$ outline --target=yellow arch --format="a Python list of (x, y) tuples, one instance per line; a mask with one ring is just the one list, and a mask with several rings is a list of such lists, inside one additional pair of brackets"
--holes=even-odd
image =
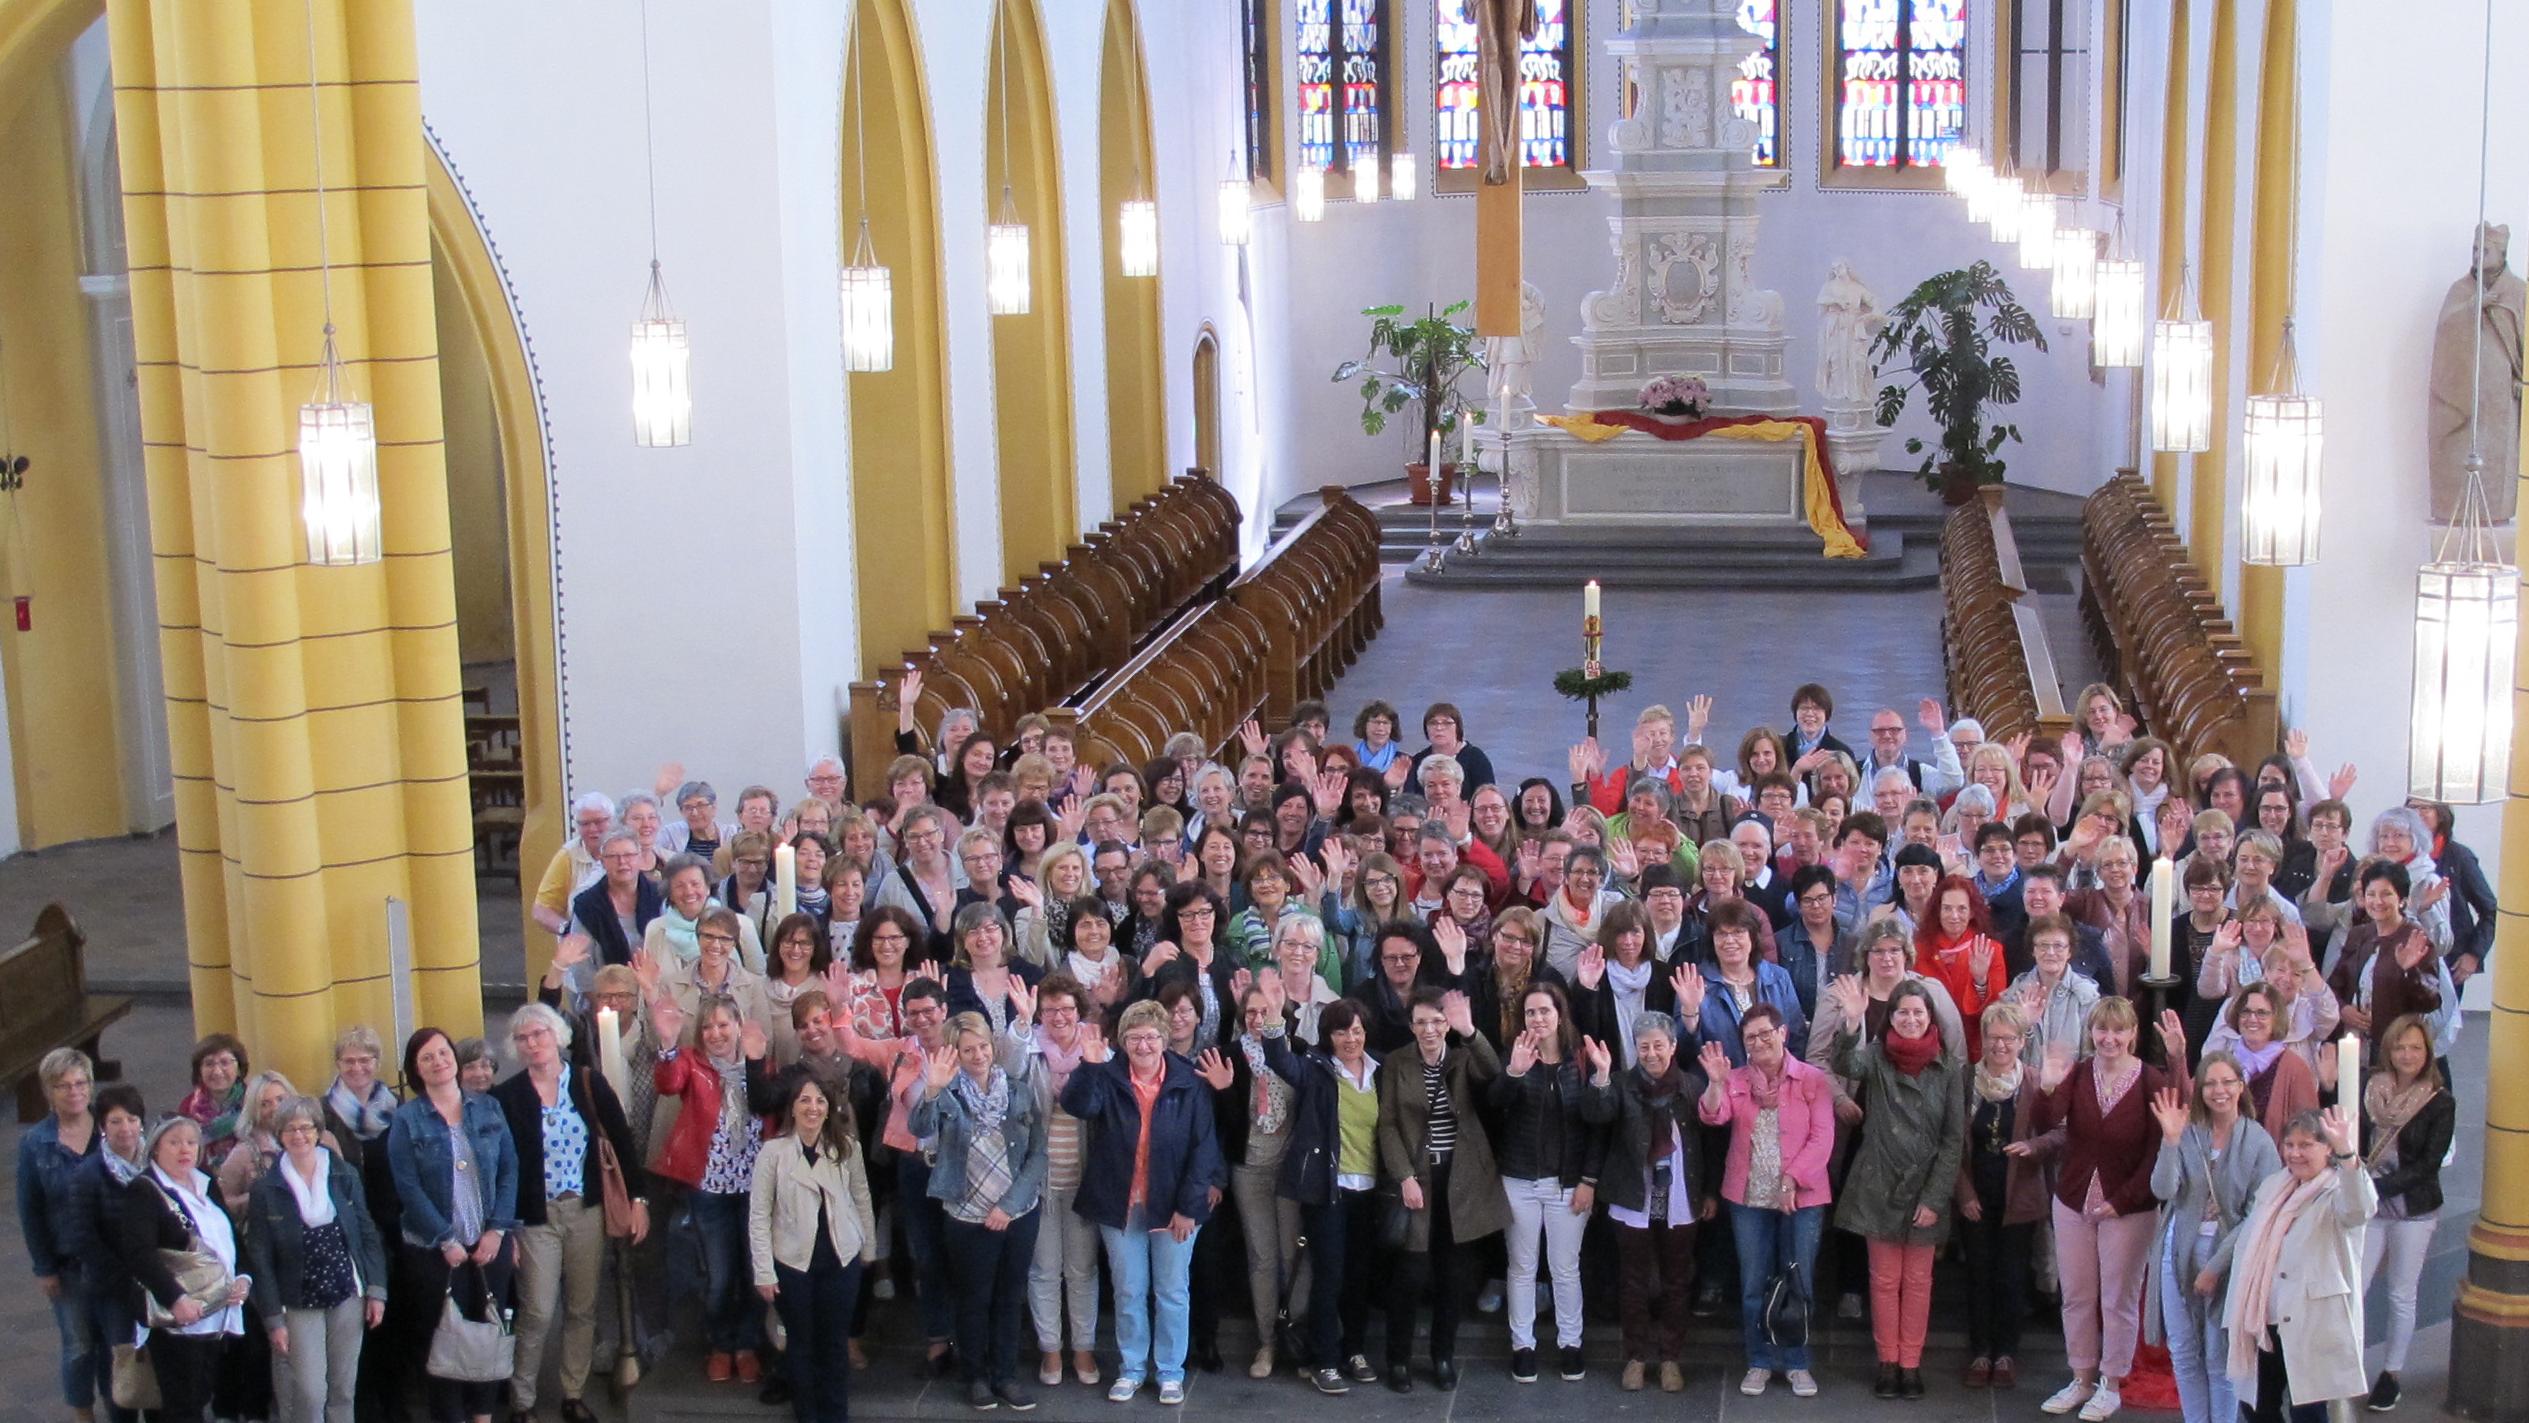
[[(2189, 0), (2171, 0), (2170, 38), (2165, 76), (2162, 134), (2159, 253), (2158, 268), (2163, 286), (2164, 310), (2179, 297), (2178, 277), (2187, 257), (2186, 229), (2189, 159), (2190, 27)], [(2166, 453), (2151, 454), (2151, 481), (2164, 510), (2174, 518), (2178, 507), (2179, 455)]]
[(996, 223), (1013, 211), (1028, 228), (1031, 303), (1025, 315), (991, 317), (1004, 578), (1011, 585), (1061, 556), (1079, 530), (1069, 331), (1068, 291), (1058, 139), (1043, 29), (1035, 0), (998, 0), (993, 13), (995, 38), (986, 89), (987, 211)]
[(2213, 359), (2211, 448), (2194, 463), (2190, 490), (2191, 514), (2187, 540), (2192, 562), (2217, 591), (2222, 587), (2230, 466), (2240, 437), (2230, 376), (2233, 333), (2239, 115), (2236, 64), (2237, 0), (2215, 0), (2209, 63), (2203, 201), (2200, 214), (2201, 308), (2213, 331)]
[(891, 269), (895, 344), (892, 370), (852, 377), (850, 435), (860, 659), (868, 667), (886, 667), (950, 620), (954, 585), (940, 230), (933, 145), (917, 35), (906, 0), (858, 0), (852, 23), (853, 64), (843, 97), (840, 208), (847, 245), (866, 216), (878, 260)]
[[(2258, 107), (2252, 254), (2249, 375), (2251, 391), (2263, 391), (2276, 370), (2282, 351), (2284, 322), (2291, 317), (2296, 238), (2295, 179), (2298, 162), (2298, 101), (2297, 0), (2268, 0)], [(2241, 624), (2244, 638), (2271, 685), (2280, 675), (2285, 622), (2282, 569), (2244, 565), (2241, 571)]]
[(1123, 275), (1117, 214), (1126, 200), (1152, 197), (1154, 168), (1146, 61), (1133, 0), (1109, 0), (1105, 19), (1100, 88), (1100, 216), (1104, 278), (1106, 385), (1112, 503), (1118, 510), (1164, 486), (1168, 477), (1159, 278)]

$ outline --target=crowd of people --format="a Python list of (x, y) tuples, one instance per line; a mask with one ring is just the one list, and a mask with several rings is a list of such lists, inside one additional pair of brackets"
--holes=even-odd
[[(77, 1417), (125, 1419), (144, 1379), (165, 1418), (382, 1423), (423, 1399), (433, 1423), (532, 1420), (552, 1350), (565, 1423), (586, 1423), (601, 1318), (647, 1359), (688, 1330), (709, 1381), (756, 1387), (809, 1423), (843, 1420), (872, 1314), (903, 1309), (930, 1375), (958, 1378), (974, 1408), (1024, 1410), (1064, 1382), (1181, 1403), (1192, 1371), (1220, 1369), (1223, 1317), (1252, 1325), (1254, 1378), (1293, 1369), (1318, 1390), (1454, 1388), (1465, 1312), (1503, 1314), (1514, 1381), (1585, 1378), (1590, 1316), (1615, 1318), (1623, 1389), (1680, 1391), (1692, 1319), (1737, 1310), (1747, 1393), (1817, 1394), (1809, 1337), (1830, 1315), (1870, 1321), (1879, 1398), (1919, 1399), (1936, 1272), (1964, 1270), (1969, 1388), (2017, 1388), (2023, 1325), (2057, 1308), (2072, 1374), (2041, 1405), (2095, 1423), (2116, 1414), (2141, 1341), (2166, 1341), (2187, 1423), (2316, 1418), (2331, 1399), (2395, 1408), (2456, 1115), (2448, 1069), (2462, 983), (2485, 965), (2496, 915), (2486, 880), (2438, 804), (2384, 810), (2354, 845), (2350, 767), (2322, 779), (2300, 736), (2254, 767), (2178, 755), (2094, 686), (2071, 734), (1997, 742), (1932, 702), (1872, 714), (1859, 752), (1834, 733), (1832, 694), (1802, 685), (1785, 731), (1753, 727), (1726, 753), (1707, 741), (1710, 699), (1640, 714), (1625, 758), (1584, 742), (1561, 778), (1502, 781), (1452, 703), (1430, 705), (1412, 750), (1396, 707), (1373, 700), (1342, 734), (1315, 703), (1274, 734), (1250, 723), (1228, 761), (1187, 735), (1148, 765), (1086, 765), (1066, 731), (1032, 716), (1001, 735), (954, 711), (924, 741), (908, 717), (868, 804), (823, 757), (795, 798), (750, 785), (724, 822), (715, 789), (669, 766), (652, 792), (585, 796), (534, 897), (551, 965), (492, 1045), (419, 1029), (391, 1081), (378, 1033), (347, 1026), (326, 1089), (309, 1096), (225, 1034), (203, 1038), (171, 1112), (66, 1048), (41, 1065), (52, 1114), (21, 1134), (17, 1195), (30, 1258), (60, 1323), (62, 1392)], [(2394, 1313), (2382, 1369), (2365, 1377), (2359, 1301), (2380, 1272)]]

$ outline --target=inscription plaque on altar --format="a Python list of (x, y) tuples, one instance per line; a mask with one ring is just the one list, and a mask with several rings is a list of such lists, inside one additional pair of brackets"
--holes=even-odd
[(1599, 444), (1585, 443), (1551, 426), (1514, 433), (1513, 499), (1523, 520), (1542, 525), (1670, 525), (1716, 527), (1805, 527), (1802, 441), (1767, 442), (1710, 437), (1678, 442), (1657, 442), (1638, 434)]

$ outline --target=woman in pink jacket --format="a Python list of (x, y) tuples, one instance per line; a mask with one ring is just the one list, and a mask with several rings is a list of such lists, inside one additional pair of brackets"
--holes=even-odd
[(1783, 1017), (1772, 1005), (1759, 1002), (1747, 1008), (1739, 1025), (1748, 1065), (1733, 1070), (1718, 1043), (1705, 1045), (1702, 1066), (1709, 1084), (1698, 1108), (1704, 1123), (1732, 1127), (1722, 1190), (1740, 1264), (1743, 1326), (1748, 1367), (1740, 1387), (1745, 1396), (1762, 1395), (1776, 1370), (1784, 1372), (1796, 1398), (1813, 1397), (1817, 1391), (1806, 1343), (1777, 1345), (1767, 1336), (1766, 1302), (1776, 1276), (1790, 1273), (1804, 1302), (1811, 1296), (1815, 1257), (1831, 1192), (1826, 1172), (1835, 1134), (1832, 1087), (1825, 1073), (1789, 1053)]

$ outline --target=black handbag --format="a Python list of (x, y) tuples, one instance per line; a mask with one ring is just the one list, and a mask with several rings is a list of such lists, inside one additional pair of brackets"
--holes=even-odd
[(1391, 1185), (1383, 1185), (1379, 1189), (1378, 1241), (1382, 1248), (1393, 1251), (1404, 1249), (1410, 1231), (1411, 1213), (1402, 1201), (1401, 1188)]
[(1764, 1303), (1763, 1324), (1768, 1341), (1776, 1348), (1798, 1348), (1806, 1346), (1809, 1338), (1811, 1307), (1809, 1293), (1795, 1269), (1786, 1266), (1777, 1271), (1767, 1286)]

